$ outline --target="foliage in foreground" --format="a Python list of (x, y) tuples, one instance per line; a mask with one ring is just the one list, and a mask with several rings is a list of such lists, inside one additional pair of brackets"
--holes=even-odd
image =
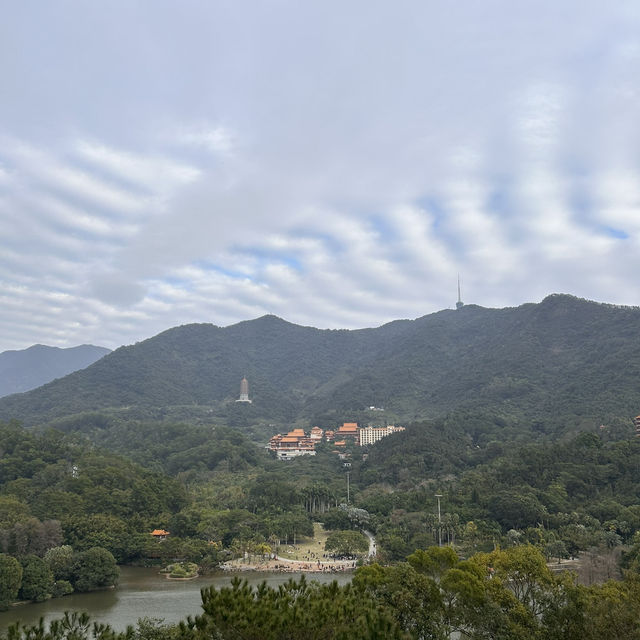
[(125, 632), (116, 632), (104, 625), (90, 625), (87, 617), (69, 614), (46, 630), (42, 624), (31, 627), (13, 627), (0, 640), (243, 640), (385, 639), (448, 640), (455, 631), (472, 640), (599, 640), (613, 637), (640, 640), (640, 578), (630, 571), (622, 581), (588, 587), (577, 585), (569, 573), (554, 575), (548, 568), (541, 553), (531, 545), (478, 554), (461, 561), (450, 547), (416, 551), (403, 563), (388, 568), (375, 564), (359, 569), (350, 585), (308, 583), (304, 578), (273, 588), (263, 584), (256, 588), (236, 577), (228, 588), (202, 590), (203, 613), (173, 626), (164, 625), (157, 621), (143, 620)]

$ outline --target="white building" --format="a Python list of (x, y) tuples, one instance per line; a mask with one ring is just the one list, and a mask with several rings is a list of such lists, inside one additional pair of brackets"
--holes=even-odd
[(397, 427), (393, 425), (389, 425), (385, 427), (374, 427), (370, 426), (359, 429), (359, 442), (360, 446), (365, 446), (370, 445), (396, 432), (404, 431), (404, 427)]

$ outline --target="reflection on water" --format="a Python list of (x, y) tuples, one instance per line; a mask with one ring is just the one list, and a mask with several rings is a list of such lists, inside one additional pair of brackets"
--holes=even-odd
[[(222, 573), (201, 577), (187, 581), (168, 580), (157, 573), (157, 569), (122, 567), (118, 588), (85, 594), (76, 594), (39, 603), (20, 605), (6, 612), (0, 612), (0, 631), (5, 631), (9, 625), (19, 620), (24, 623), (35, 624), (42, 616), (46, 622), (61, 617), (65, 611), (87, 611), (93, 620), (109, 624), (117, 630), (124, 630), (127, 625), (133, 625), (141, 617), (161, 618), (170, 624), (200, 612), (200, 589), (212, 585), (219, 587), (228, 586), (233, 575), (239, 575), (253, 585), (266, 581), (270, 586), (276, 586), (294, 578), (299, 578), (299, 574), (281, 574), (254, 572), (239, 574)], [(351, 574), (326, 575), (322, 574), (310, 574), (307, 579), (329, 582), (335, 579), (341, 584), (351, 581)]]

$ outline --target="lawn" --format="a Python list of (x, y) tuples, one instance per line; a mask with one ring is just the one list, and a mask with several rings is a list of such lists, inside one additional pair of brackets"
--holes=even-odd
[(322, 558), (324, 551), (324, 545), (329, 534), (320, 523), (314, 523), (314, 538), (302, 537), (298, 539), (296, 545), (281, 545), (278, 550), (279, 556), (284, 559), (309, 561), (311, 552)]

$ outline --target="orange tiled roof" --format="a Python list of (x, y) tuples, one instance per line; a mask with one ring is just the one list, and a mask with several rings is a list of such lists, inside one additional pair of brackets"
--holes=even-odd
[(171, 534), (167, 531), (159, 529), (155, 529), (155, 530), (151, 532), (151, 535), (156, 536), (164, 536), (169, 535)]

